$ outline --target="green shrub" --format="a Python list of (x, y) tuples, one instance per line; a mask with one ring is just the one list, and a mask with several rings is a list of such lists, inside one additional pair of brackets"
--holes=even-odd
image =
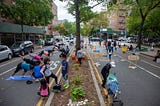
[(74, 67), (77, 68), (81, 65), (79, 64), (74, 64)]
[(82, 81), (81, 77), (82, 76), (78, 75), (76, 77), (71, 80), (71, 83), (72, 81), (75, 85), (79, 85)]
[(85, 96), (85, 92), (83, 88), (80, 86), (78, 87), (73, 87), (71, 91), (71, 96), (73, 101), (75, 101), (80, 98)]

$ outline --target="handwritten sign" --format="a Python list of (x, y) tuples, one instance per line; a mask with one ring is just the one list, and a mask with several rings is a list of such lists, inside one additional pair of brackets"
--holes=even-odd
[(139, 56), (135, 55), (129, 55), (128, 58), (128, 60), (135, 60), (133, 61), (139, 60)]

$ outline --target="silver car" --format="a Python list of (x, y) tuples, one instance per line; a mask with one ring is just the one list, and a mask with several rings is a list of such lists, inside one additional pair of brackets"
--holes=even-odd
[(6, 59), (11, 59), (12, 57), (12, 52), (8, 46), (4, 45), (0, 45), (0, 61)]

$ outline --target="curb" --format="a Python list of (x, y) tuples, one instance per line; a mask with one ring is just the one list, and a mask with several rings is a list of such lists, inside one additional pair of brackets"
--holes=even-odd
[[(91, 61), (89, 59), (88, 61), (91, 72), (92, 78), (94, 82), (94, 85), (96, 89), (98, 97), (100, 102), (100, 106), (105, 106), (105, 104), (103, 96), (102, 96), (100, 88), (99, 88), (97, 80), (93, 70), (94, 70), (91, 64)], [(88, 53), (88, 55), (89, 55), (89, 54)]]
[(144, 53), (139, 53), (142, 55), (148, 56), (154, 58), (154, 56)]
[[(93, 68), (95, 70), (94, 72), (96, 75), (97, 79), (101, 85), (102, 82), (102, 79), (98, 71), (98, 70), (94, 64), (94, 63), (93, 59), (87, 49), (87, 53), (88, 55)], [(105, 105), (109, 106), (108, 105), (110, 102), (110, 98), (108, 98), (108, 91), (104, 88), (103, 87), (103, 91), (105, 95), (108, 100), (107, 99), (108, 103), (106, 104)]]

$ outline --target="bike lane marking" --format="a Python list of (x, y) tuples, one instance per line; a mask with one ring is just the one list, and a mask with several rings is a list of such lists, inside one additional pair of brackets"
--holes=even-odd
[(12, 61), (7, 62), (1, 65), (0, 64), (0, 68), (13, 62), (21, 60), (20, 58), (18, 59), (16, 59)]
[(1, 76), (11, 71), (16, 68), (16, 66), (4, 72), (0, 73), (0, 77)]

